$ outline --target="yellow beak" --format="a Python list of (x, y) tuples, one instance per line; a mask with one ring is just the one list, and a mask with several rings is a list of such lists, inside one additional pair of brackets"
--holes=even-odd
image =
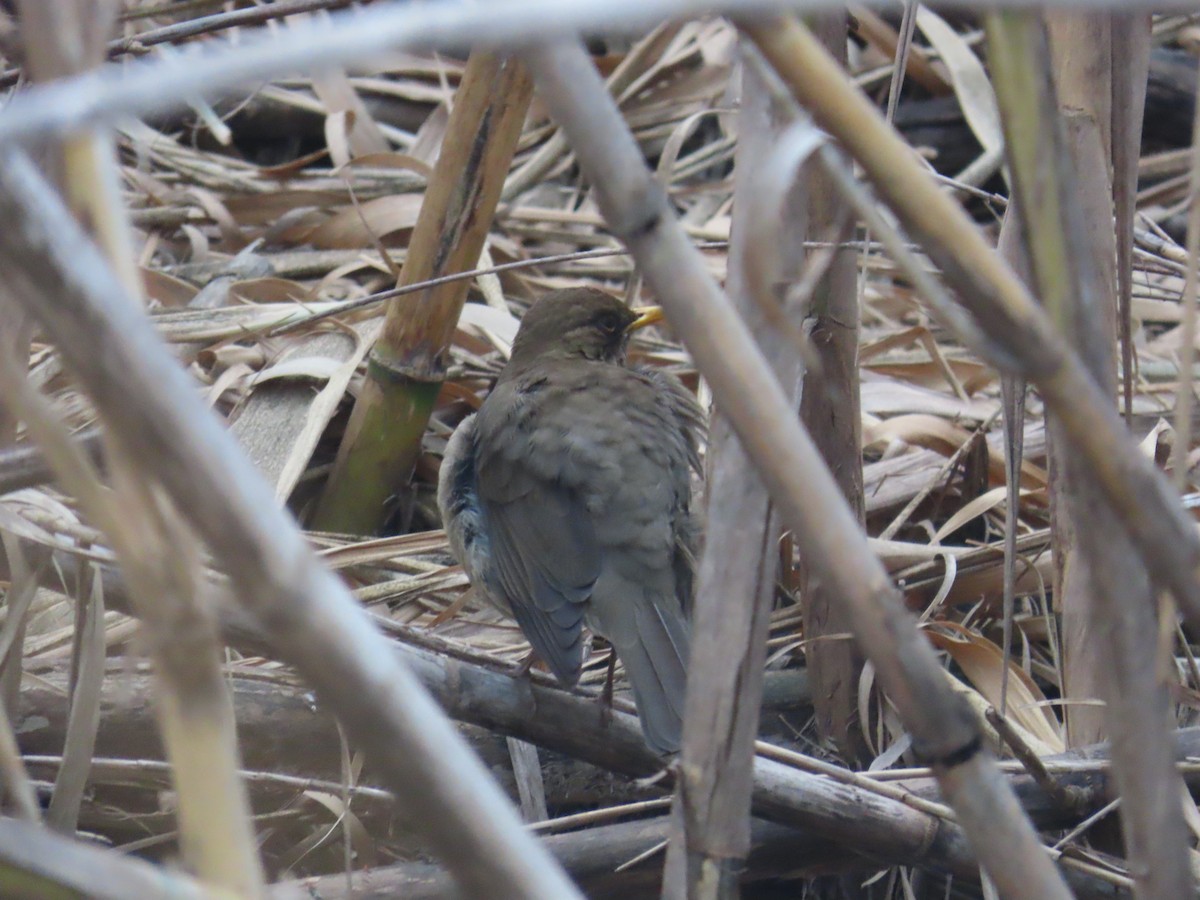
[(662, 308), (658, 306), (650, 306), (648, 307), (636, 307), (631, 310), (639, 316), (625, 329), (629, 332), (657, 323), (664, 320), (664, 314)]

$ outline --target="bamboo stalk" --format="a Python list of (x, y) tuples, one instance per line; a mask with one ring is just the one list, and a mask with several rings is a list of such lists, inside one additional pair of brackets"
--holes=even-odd
[[(1001, 393), (1003, 408), (1006, 488), (1006, 507), (1005, 511), (1002, 627), (1003, 669), (1000, 697), (1000, 715), (1006, 715), (1010, 680), (1016, 597), (1017, 534), (1021, 507), (1021, 471), (1024, 456), (1025, 420), (1027, 382), (1023, 376), (1007, 373), (1001, 373)], [(1005, 211), (997, 240), (997, 252), (1023, 280), (1029, 281), (1027, 252), (1020, 233), (1022, 229), (1018, 205), (1010, 202)]]
[[(855, 253), (842, 251), (825, 262), (829, 269), (817, 285), (803, 325), (813, 362), (804, 376), (800, 410), (801, 418), (859, 522), (865, 521), (862, 457), (862, 422), (858, 367), (859, 327), (859, 295)], [(800, 562), (800, 585), (806, 652), (816, 709), (818, 734), (833, 743), (847, 763), (869, 761), (863, 733), (870, 723), (859, 722), (858, 691), (863, 655), (853, 641), (835, 637), (851, 630), (843, 607), (818, 574), (820, 566), (802, 555)], [(852, 236), (853, 221), (831, 175), (818, 166), (809, 176), (808, 239), (844, 240)], [(829, 14), (812, 22), (815, 35), (837, 60), (846, 61), (846, 20), (841, 14)], [(820, 256), (809, 254), (810, 265), (821, 265)]]
[[(1082, 233), (1062, 235), (1071, 248), (1069, 255), (1050, 258), (1050, 264), (1064, 269), (1074, 288), (1054, 304), (1064, 307), (1055, 324), (1065, 340), (1075, 348), (1093, 378), (1104, 390), (1115, 392), (1117, 296), (1115, 230), (1109, 225), (1114, 215), (1110, 175), (1113, 59), (1109, 17), (1061, 13), (1046, 18), (1050, 65), (1035, 64), (1034, 74), (1053, 75), (1055, 90), (1017, 95), (996, 83), (996, 95), (1005, 94), (1001, 113), (1011, 116), (1015, 101), (1032, 112), (1040, 133), (1014, 134), (1008, 145), (1010, 159), (1021, 153), (1043, 154), (1043, 166), (1054, 168), (1064, 153), (1073, 163), (1072, 188), (1060, 198), (1057, 180), (1050, 171), (1046, 190), (1037, 190), (1031, 215), (1040, 217), (1051, 196), (1060, 207), (1074, 203), (1083, 211), (1076, 221), (1087, 226)], [(1141, 563), (1093, 485), (1080, 474), (1050, 415), (1051, 438), (1049, 449), (1051, 515), (1055, 580), (1053, 588), (1055, 607), (1061, 614), (1060, 651), (1064, 699), (1088, 701), (1105, 696), (1103, 684), (1112, 650), (1092, 603), (1097, 591), (1114, 591), (1146, 609), (1153, 620), (1151, 591)], [(1105, 709), (1097, 704), (1068, 702), (1064, 707), (1069, 745), (1095, 743), (1105, 737)], [(1025, 240), (1036, 271), (1058, 240), (1042, 241), (1043, 227), (1053, 227), (1061, 234), (1065, 219), (1032, 223)], [(1049, 137), (1058, 127), (1057, 118), (1067, 124), (1054, 151)], [(1080, 253), (1087, 254), (1072, 265), (1067, 263)], [(1027, 200), (1018, 187), (1019, 201)]]
[[(179, 797), (180, 828), (185, 856), (203, 880), (243, 896), (260, 896), (264, 885), (246, 794), (237, 773), (240, 767), (231, 702), (220, 670), (214, 613), (195, 603), (194, 586), (199, 560), (185, 558), (194, 540), (146, 494), (151, 490), (132, 479), (126, 466), (113, 467), (118, 486), (115, 497), (101, 488), (93, 470), (42, 399), (9, 361), (0, 367), (5, 400), (20, 416), (78, 502), (112, 540), (132, 589), (130, 593), (143, 617), (162, 680), (158, 697), (160, 722)], [(89, 673), (89, 682), (95, 682), (98, 673)], [(97, 631), (103, 647), (103, 629)]]
[(105, 531), (112, 535), (135, 601), (146, 608), (147, 639), (160, 676), (155, 708), (178, 797), (178, 824), (183, 854), (200, 878), (243, 896), (261, 896), (265, 882), (245, 786), (239, 775), (241, 765), (233, 707), (220, 665), (220, 643), (212, 610), (205, 593), (195, 537), (155, 484), (148, 484), (127, 462), (112, 467), (114, 493), (120, 502), (124, 527), (108, 521)]
[[(178, 797), (178, 824), (182, 854), (203, 881), (246, 897), (261, 896), (265, 879), (261, 869), (245, 786), (236, 763), (240, 760), (233, 707), (211, 640), (176, 642), (169, 651), (159, 650), (160, 667), (170, 688), (157, 692), (156, 710)], [(193, 627), (200, 623), (176, 620), (177, 625)]]
[[(381, 335), (370, 353), (368, 372), (314, 520), (315, 527), (328, 531), (365, 534), (374, 533), (389, 515), (388, 499), (404, 490), (421, 449), (423, 435), (442, 383), (445, 352), (453, 337), (470, 282), (454, 281), (422, 289), (415, 297), (398, 297), (389, 302)], [(462, 78), (435, 170), (429, 181), (398, 284), (400, 288), (474, 268), (478, 262), (523, 125), (533, 87), (520, 62), (486, 53), (473, 53)]]
[[(835, 190), (823, 168), (812, 165), (812, 130), (797, 132), (790, 98), (770, 91), (752, 48), (743, 61), (745, 99), (739, 117), (736, 197), (729, 288), (782, 385), (791, 386), (791, 406), (801, 405), (804, 420), (823, 422), (825, 460), (847, 460), (840, 468), (842, 490), (861, 505), (860, 441), (857, 426), (857, 307), (854, 254), (842, 251), (831, 258), (804, 249), (807, 238), (838, 240), (851, 221), (838, 213)], [(727, 421), (719, 415), (710, 439), (709, 516), (696, 600), (693, 653), (689, 666), (689, 708), (663, 896), (730, 896), (740, 859), (749, 851), (750, 774), (769, 611), (775, 595), (780, 525), (767, 492)], [(835, 740), (851, 760), (856, 756), (855, 650), (850, 641), (820, 641), (820, 636), (849, 630), (841, 611), (811, 577), (802, 586), (809, 677), (819, 686), (814, 694), (820, 733)], [(825, 17), (830, 42), (844, 41), (844, 17)], [(814, 367), (806, 372), (795, 336), (806, 334)], [(802, 281), (804, 273), (821, 270), (822, 278)], [(730, 605), (731, 595), (747, 599)]]
[(846, 604), (855, 634), (914, 739), (916, 750), (932, 763), (948, 801), (955, 808), (988, 874), (1010, 895), (1064, 899), (1070, 895), (982, 743), (979, 722), (951, 690), (928, 642), (918, 632), (819, 456), (809, 436), (794, 419), (785, 396), (742, 322), (712, 279), (674, 217), (662, 189), (647, 171), (639, 150), (581, 46), (564, 44), (531, 50), (525, 55), (544, 101), (570, 140), (613, 232), (630, 246), (673, 324), (685, 342), (781, 510), (784, 519)]

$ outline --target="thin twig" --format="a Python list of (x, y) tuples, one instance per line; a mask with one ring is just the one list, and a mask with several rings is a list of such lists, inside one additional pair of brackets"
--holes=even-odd
[(1001, 738), (1012, 750), (1014, 755), (1030, 775), (1055, 803), (1059, 805), (1065, 810), (1076, 810), (1085, 799), (1084, 795), (1073, 787), (1060, 785), (1049, 773), (1038, 755), (1029, 746), (1017, 730), (1013, 728), (1006, 718), (990, 705), (985, 711), (986, 720), (994, 727)]
[(755, 745), (756, 752), (765, 758), (772, 759), (804, 771), (816, 773), (911, 806), (915, 809), (948, 821), (957, 821), (953, 810), (945, 804), (932, 801), (902, 789), (896, 789), (887, 782), (875, 780), (870, 773), (861, 773), (758, 740)]
[[(629, 251), (625, 248), (605, 248), (515, 261), (432, 278), (340, 303), (333, 308), (291, 321), (284, 325), (265, 331), (265, 336), (272, 337), (310, 325), (320, 320), (338, 316), (367, 307), (379, 302), (423, 291), (429, 288), (464, 280), (471, 280), (478, 277), (563, 262), (628, 255)], [(725, 249), (728, 245), (727, 241), (697, 243), (699, 249)]]

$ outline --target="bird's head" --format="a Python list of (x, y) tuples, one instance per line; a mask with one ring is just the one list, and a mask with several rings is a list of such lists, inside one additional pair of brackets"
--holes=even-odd
[(618, 362), (623, 359), (630, 333), (636, 329), (660, 320), (663, 316), (658, 308), (631, 309), (612, 296), (592, 288), (574, 288), (549, 293), (534, 303), (525, 314), (513, 345), (512, 362), (519, 365), (547, 358), (561, 359), (572, 358)]

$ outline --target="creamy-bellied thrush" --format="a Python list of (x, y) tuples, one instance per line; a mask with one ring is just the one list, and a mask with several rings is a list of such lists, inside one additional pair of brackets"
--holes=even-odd
[(440, 474), (438, 497), (451, 548), (482, 595), (516, 620), (535, 652), (563, 684), (576, 684), (583, 664), (583, 624), (610, 641), (631, 683), (646, 743), (659, 754), (679, 749), (688, 657), (693, 562), (699, 528), (691, 510), (690, 467), (698, 469), (698, 436), (704, 417), (692, 396), (669, 374), (649, 368), (628, 368), (625, 357), (630, 331), (659, 317), (634, 311), (597, 289), (572, 289), (549, 294), (530, 307), (520, 326), (509, 361), (478, 413), (462, 421), (449, 442)]

